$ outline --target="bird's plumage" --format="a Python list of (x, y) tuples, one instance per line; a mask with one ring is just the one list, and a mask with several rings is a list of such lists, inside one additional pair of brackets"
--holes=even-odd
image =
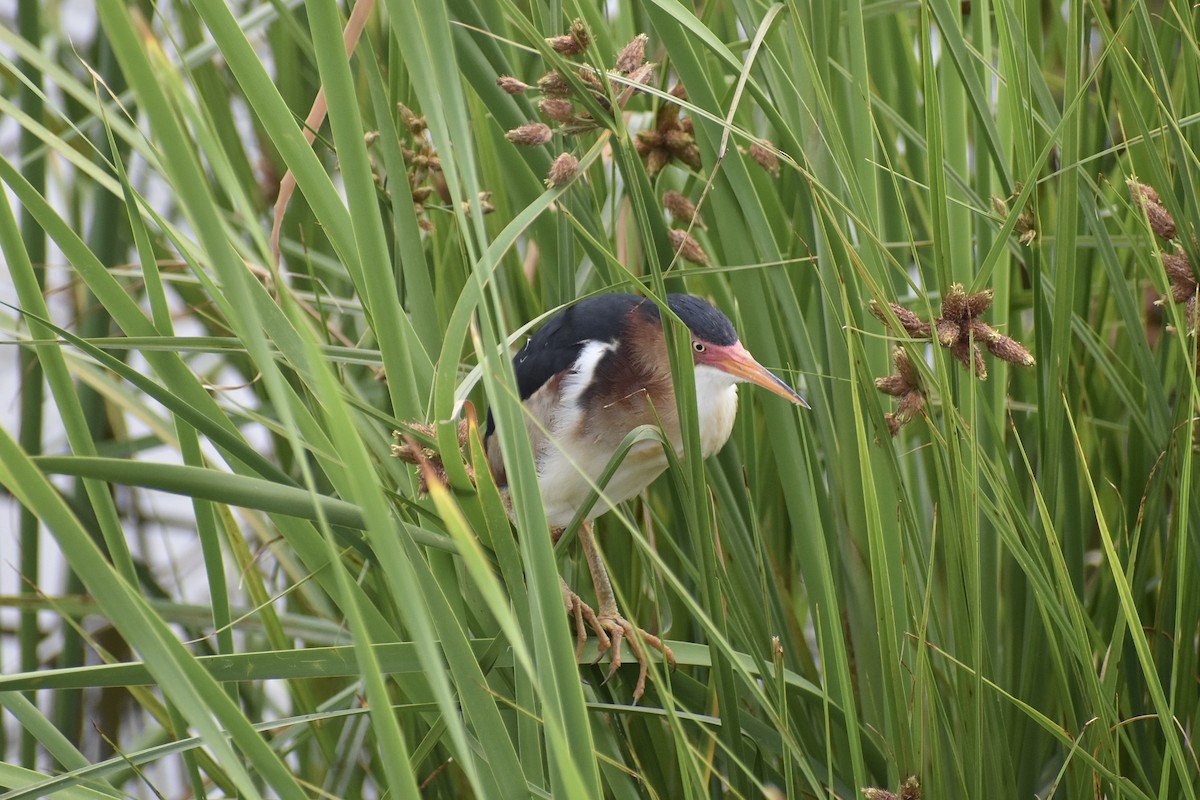
[[(650, 300), (627, 294), (607, 294), (580, 301), (555, 315), (517, 352), (513, 364), (537, 469), (538, 485), (550, 528), (563, 529), (578, 514), (626, 436), (641, 425), (658, 425), (676, 453), (682, 455), (683, 444), (660, 309)], [(658, 440), (640, 440), (632, 446), (603, 488), (603, 500), (592, 507), (577, 534), (596, 588), (595, 611), (560, 578), (565, 610), (576, 623), (577, 659), (587, 638), (586, 625), (596, 633), (600, 653), (611, 651), (609, 678), (620, 668), (623, 642), (629, 641), (640, 666), (633, 692), (634, 703), (642, 695), (648, 673), (647, 649), (657, 649), (672, 667), (675, 658), (664, 640), (637, 628), (620, 614), (608, 572), (593, 538), (590, 519), (640, 492), (667, 468), (668, 457)], [(737, 407), (737, 382), (750, 381), (799, 405), (807, 405), (796, 392), (759, 364), (741, 344), (729, 319), (706, 301), (690, 295), (671, 294), (667, 305), (690, 330), (702, 456), (707, 457), (721, 448), (731, 434)], [(485, 440), (489, 466), (497, 483), (507, 493), (507, 480), (498, 438), (490, 412)]]
[[(527, 428), (534, 451), (546, 514), (552, 527), (566, 526), (583, 503), (627, 433), (642, 425), (660, 425), (677, 452), (682, 455), (682, 440), (659, 307), (648, 299), (626, 294), (605, 294), (580, 301), (551, 318), (519, 351), (513, 361), (520, 395), (527, 411)], [(741, 346), (729, 318), (704, 300), (690, 295), (672, 294), (667, 298), (671, 310), (689, 327), (695, 346), (697, 394), (703, 456), (709, 456), (724, 445), (731, 432), (737, 405), (736, 382), (749, 379), (788, 397), (797, 395), (755, 363)], [(635, 444), (603, 491), (610, 503), (622, 502), (640, 492), (667, 467), (667, 458), (659, 443), (648, 441)], [(489, 463), (500, 486), (506, 485), (502, 459), (489, 414), (487, 445)], [(601, 501), (589, 512), (589, 519), (608, 509)], [(764, 374), (779, 386), (764, 384)]]

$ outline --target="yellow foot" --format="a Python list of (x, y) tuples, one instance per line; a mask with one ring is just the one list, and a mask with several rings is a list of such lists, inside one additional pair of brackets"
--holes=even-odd
[(633, 691), (633, 703), (636, 704), (644, 692), (649, 665), (648, 655), (641, 646), (642, 642), (661, 653), (665, 662), (673, 669), (676, 664), (673, 654), (660, 638), (635, 627), (615, 610), (598, 614), (564, 583), (562, 587), (565, 606), (568, 614), (574, 619), (577, 639), (576, 658), (580, 656), (586, 643), (588, 626), (594, 631), (598, 640), (599, 656), (611, 651), (610, 667), (604, 681), (609, 681), (622, 664), (623, 642), (628, 641), (639, 666), (639, 674)]

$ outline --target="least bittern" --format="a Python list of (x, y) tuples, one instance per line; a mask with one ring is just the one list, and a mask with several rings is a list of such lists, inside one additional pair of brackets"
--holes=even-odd
[[(648, 299), (626, 294), (606, 294), (583, 300), (558, 313), (534, 334), (514, 358), (513, 364), (536, 461), (540, 493), (555, 540), (589, 498), (602, 473), (628, 433), (641, 425), (659, 425), (679, 456), (683, 446), (664, 331), (658, 306)], [(728, 317), (701, 298), (672, 293), (667, 304), (690, 331), (702, 454), (705, 458), (717, 452), (729, 438), (737, 410), (737, 383), (752, 382), (795, 404), (808, 407), (801, 396), (756, 361), (742, 345)], [(612, 650), (610, 677), (620, 665), (622, 642), (628, 639), (641, 667), (634, 693), (635, 702), (643, 692), (649, 663), (638, 636), (673, 664), (673, 655), (658, 637), (637, 630), (619, 613), (607, 570), (595, 547), (590, 521), (611, 506), (641, 493), (668, 465), (668, 456), (658, 441), (636, 442), (602, 490), (606, 502), (594, 504), (578, 534), (596, 589), (598, 610), (593, 610), (563, 582), (564, 604), (574, 620), (580, 649), (587, 637), (585, 622), (597, 633), (601, 653)], [(494, 424), (489, 416), (486, 441), (489, 463), (498, 485), (508, 487)]]

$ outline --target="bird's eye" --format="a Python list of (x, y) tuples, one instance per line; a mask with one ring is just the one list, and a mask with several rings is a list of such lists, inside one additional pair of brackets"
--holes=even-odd
[(705, 351), (706, 347), (704, 343), (699, 341), (693, 341), (693, 347), (696, 353), (702, 353)]

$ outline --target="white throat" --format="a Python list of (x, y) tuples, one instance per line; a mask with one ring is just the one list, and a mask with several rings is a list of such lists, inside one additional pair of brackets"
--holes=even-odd
[(703, 457), (707, 458), (721, 449), (731, 434), (737, 408), (737, 394), (736, 379), (727, 373), (707, 365), (697, 365), (695, 370), (697, 403), (699, 415), (699, 428)]

